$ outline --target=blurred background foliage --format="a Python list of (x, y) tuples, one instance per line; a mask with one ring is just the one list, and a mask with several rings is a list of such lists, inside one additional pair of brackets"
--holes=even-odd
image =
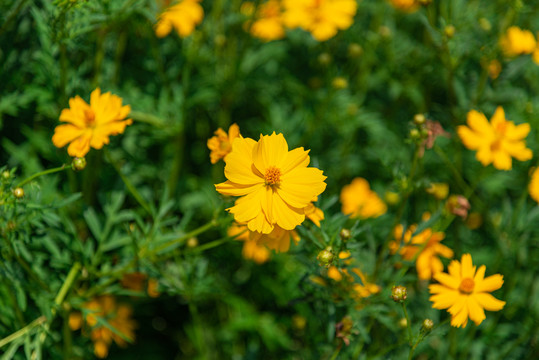
[[(0, 2), (0, 162), (10, 174), (2, 181), (0, 295), (0, 338), (4, 338), (37, 320), (37, 326), (2, 348), (5, 358), (88, 358), (93, 351), (90, 336), (69, 330), (69, 315), (97, 295), (110, 294), (133, 307), (137, 340), (125, 348), (111, 346), (109, 358), (246, 359), (366, 359), (407, 358), (408, 351), (399, 307), (388, 299), (391, 286), (398, 283), (408, 286), (409, 310), (415, 331), (427, 316), (439, 324), (448, 314), (431, 308), (426, 282), (418, 282), (413, 267), (402, 272), (383, 248), (397, 220), (406, 225), (420, 222), (424, 210), (435, 214), (428, 225), (446, 232), (445, 243), (458, 254), (472, 252), (474, 263), (487, 265), (487, 274), (503, 273), (506, 282), (496, 296), (508, 302), (502, 311), (488, 314), (483, 324), (462, 329), (440, 327), (417, 348), (418, 359), (533, 359), (539, 339), (538, 224), (539, 209), (527, 195), (528, 172), (537, 161), (513, 162), (513, 170), (506, 172), (482, 166), (456, 136), (456, 126), (465, 123), (466, 113), (473, 108), (489, 116), (502, 105), (509, 120), (532, 125), (526, 146), (539, 152), (539, 68), (529, 56), (505, 57), (498, 41), (510, 25), (539, 32), (539, 3), (531, 1), (435, 0), (413, 12), (404, 12), (381, 0), (361, 0), (352, 27), (321, 43), (304, 30), (289, 30), (283, 40), (264, 42), (245, 32), (240, 0), (203, 0), (204, 19), (191, 36), (182, 39), (174, 33), (162, 39), (155, 37), (154, 24), (168, 2), (149, 0), (17, 0)], [(257, 139), (259, 134), (284, 133), (290, 147), (310, 148), (311, 164), (323, 170), (329, 186), (318, 202), (326, 215), (320, 230), (308, 223), (300, 229), (301, 242), (287, 253), (275, 255), (262, 266), (241, 257), (241, 245), (226, 236), (230, 219), (223, 210), (231, 203), (217, 194), (213, 185), (224, 180), (222, 163), (211, 166), (206, 141), (219, 126), (225, 129), (237, 122), (243, 135)], [(84, 172), (67, 171), (42, 177), (26, 185), (23, 200), (14, 200), (9, 190), (31, 174), (71, 162), (65, 149), (56, 149), (50, 141), (61, 110), (68, 107), (68, 98), (80, 95), (85, 101), (96, 86), (120, 96), (132, 107), (133, 124), (103, 151), (90, 150)], [(361, 300), (347, 298), (334, 282), (322, 287), (310, 279), (325, 273), (315, 256), (334, 237), (338, 248), (350, 250), (356, 262), (382, 292)], [(381, 197), (388, 191), (400, 194), (407, 206), (393, 205), (381, 218), (356, 221), (341, 215), (338, 200), (340, 189), (358, 175), (367, 179)], [(448, 183), (451, 194), (466, 194), (484, 223), (474, 230), (444, 214), (444, 202), (425, 193), (432, 182)], [(415, 113), (439, 122), (452, 137), (438, 139), (419, 161), (412, 183), (407, 183), (416, 146), (409, 136)], [(137, 271), (157, 280), (160, 296), (152, 299), (146, 292), (127, 290), (119, 283), (125, 273)], [(111, 163), (117, 164), (150, 205), (149, 214), (130, 196)], [(335, 336), (335, 326), (348, 314), (354, 322), (349, 347)], [(82, 266), (65, 298), (57, 298), (76, 263)], [(353, 228), (351, 239), (345, 243), (337, 237), (342, 227)], [(502, 72), (494, 77), (488, 70), (492, 59), (500, 62)]]

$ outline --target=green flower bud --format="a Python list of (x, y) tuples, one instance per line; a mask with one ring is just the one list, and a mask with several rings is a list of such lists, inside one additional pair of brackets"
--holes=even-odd
[(426, 334), (433, 330), (434, 322), (430, 319), (425, 319), (422, 324), (421, 331), (422, 332)]
[(347, 241), (348, 240), (352, 237), (351, 232), (349, 229), (343, 228), (340, 232), (340, 236), (343, 241)]
[(332, 60), (332, 58), (330, 54), (325, 52), (323, 53), (321, 53), (318, 57), (318, 61), (320, 64), (321, 65), (326, 66), (330, 64)]
[(407, 291), (406, 287), (402, 286), (398, 285), (400, 286), (393, 286), (392, 289), (390, 297), (396, 302), (400, 302), (401, 303), (405, 301), (407, 297)]
[(2, 179), (6, 180), (10, 180), (9, 179), (11, 175), (9, 171), (6, 170), (2, 172)]
[(351, 58), (356, 58), (360, 57), (363, 53), (363, 49), (360, 44), (355, 43), (351, 43), (348, 47), (348, 56)]
[(426, 122), (426, 118), (425, 118), (424, 114), (416, 114), (413, 120), (416, 125), (422, 125)]
[(72, 169), (75, 171), (83, 171), (86, 165), (86, 161), (84, 157), (75, 157), (72, 162)]
[(18, 187), (13, 190), (13, 195), (16, 197), (14, 198), (20, 199), (24, 197), (24, 190), (22, 188)]
[(329, 247), (319, 252), (317, 259), (322, 267), (323, 266), (329, 267), (334, 259), (334, 255), (331, 247)]

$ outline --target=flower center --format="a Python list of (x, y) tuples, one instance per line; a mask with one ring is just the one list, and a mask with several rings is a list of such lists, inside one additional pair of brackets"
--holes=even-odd
[(95, 125), (95, 114), (93, 110), (91, 109), (86, 109), (85, 111), (84, 109), (85, 121), (86, 125), (90, 127), (96, 126)]
[(461, 282), (461, 283), (459, 287), (460, 292), (468, 294), (472, 293), (475, 285), (473, 279), (469, 278), (464, 278)]
[(267, 168), (264, 176), (265, 178), (265, 184), (271, 186), (280, 184), (281, 170), (273, 166)]

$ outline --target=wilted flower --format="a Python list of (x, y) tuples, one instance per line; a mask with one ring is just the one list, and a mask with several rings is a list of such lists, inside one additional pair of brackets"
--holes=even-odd
[(424, 153), (425, 148), (431, 150), (434, 145), (436, 138), (440, 136), (448, 138), (452, 135), (445, 131), (439, 122), (430, 120), (426, 120), (425, 124), (425, 128), (422, 130), (426, 130), (426, 138), (421, 144), (419, 151), (419, 156), (422, 157)]
[(357, 9), (357, 4), (356, 0), (283, 0), (283, 4), (286, 10), (283, 16), (286, 25), (291, 28), (295, 28), (299, 27), (310, 32), (315, 39), (319, 41), (325, 41), (336, 35), (338, 30), (343, 30), (349, 28), (353, 23), (353, 19)]
[(503, 276), (498, 274), (484, 278), (486, 267), (483, 265), (476, 269), (472, 262), (472, 258), (470, 254), (464, 254), (461, 259), (461, 263), (457, 260), (453, 260), (448, 267), (449, 274), (441, 272), (434, 275), (434, 278), (441, 284), (435, 284), (429, 285), (429, 290), (432, 295), (429, 300), (433, 302), (433, 308), (440, 309), (447, 309), (452, 316), (451, 325), (457, 327), (466, 327), (469, 317), (477, 326), (486, 318), (484, 310), (495, 311), (501, 310), (506, 303), (495, 298), (489, 293), (502, 287), (503, 281)]
[(216, 135), (207, 140), (207, 147), (211, 150), (210, 157), (211, 163), (213, 164), (217, 163), (220, 159), (225, 159), (228, 154), (232, 151), (232, 144), (235, 138), (241, 136), (238, 124), (232, 124), (229, 128), (228, 135), (223, 129), (219, 128), (213, 133)]
[(342, 205), (342, 211), (344, 215), (349, 215), (353, 218), (361, 218), (378, 217), (384, 214), (388, 210), (385, 204), (375, 192), (370, 189), (369, 183), (364, 179), (359, 177), (354, 179), (350, 185), (344, 186), (340, 194), (340, 198)]
[(159, 16), (157, 24), (155, 26), (155, 32), (157, 36), (161, 38), (167, 36), (174, 27), (180, 37), (184, 38), (190, 35), (194, 30), (196, 25), (200, 24), (204, 16), (204, 12), (202, 6), (198, 3), (202, 0), (179, 0), (178, 3), (168, 8)]
[(342, 339), (344, 343), (348, 346), (350, 344), (350, 340), (349, 338), (352, 334), (353, 323), (352, 319), (348, 316), (345, 316), (340, 322), (335, 325), (336, 331), (335, 337)]
[(533, 34), (528, 30), (523, 30), (516, 26), (511, 26), (507, 31), (505, 35), (500, 39), (500, 45), (504, 53), (508, 56), (515, 56), (525, 54), (531, 54), (535, 50), (536, 46), (536, 41)]
[(460, 195), (451, 195), (447, 201), (446, 206), (449, 212), (466, 220), (467, 214), (468, 216), (468, 211), (471, 207), (469, 202), (464, 196)]
[(493, 162), (494, 167), (500, 170), (510, 170), (512, 166), (511, 156), (521, 161), (532, 159), (532, 151), (527, 148), (524, 140), (530, 130), (530, 125), (526, 123), (518, 125), (516, 125), (511, 121), (506, 120), (503, 108), (498, 106), (489, 124), (489, 122), (483, 114), (471, 109), (467, 116), (467, 126), (462, 125), (457, 127), (457, 132), (463, 143), (468, 149), (477, 150), (476, 157), (485, 167)]
[(234, 140), (232, 150), (227, 157), (225, 169), (225, 175), (229, 181), (215, 185), (218, 192), (224, 195), (235, 196), (241, 196), (229, 210), (233, 214), (236, 221), (240, 223), (247, 223), (249, 230), (265, 234), (272, 234), (277, 237), (285, 230), (292, 230), (303, 222), (305, 218), (305, 208), (326, 188), (325, 177), (321, 170), (308, 166), (310, 159), (307, 152), (301, 147), (288, 152), (288, 145), (283, 135), (274, 133), (271, 135), (261, 136), (258, 142), (248, 138), (239, 137)]
[(89, 106), (81, 97), (77, 96), (69, 100), (69, 104), (70, 108), (62, 110), (59, 120), (68, 124), (60, 125), (55, 128), (55, 132), (52, 138), (52, 142), (56, 147), (60, 148), (70, 143), (68, 150), (69, 155), (75, 157), (83, 157), (87, 154), (91, 147), (95, 149), (101, 149), (104, 145), (109, 143), (109, 136), (123, 133), (126, 126), (132, 124), (132, 119), (125, 119), (131, 111), (130, 105), (122, 106), (122, 98), (112, 94), (109, 92), (102, 94), (98, 87), (91, 93)]

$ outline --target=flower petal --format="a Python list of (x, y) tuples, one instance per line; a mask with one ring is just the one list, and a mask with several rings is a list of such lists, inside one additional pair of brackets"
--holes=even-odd
[(252, 150), (256, 143), (254, 140), (247, 138), (239, 137), (234, 140), (232, 147), (232, 152), (229, 153), (226, 159), (226, 164), (224, 172), (227, 179), (234, 183), (246, 185), (262, 184), (264, 181), (261, 174), (253, 172)]
[(479, 112), (475, 110), (470, 110), (467, 115), (467, 123), (471, 129), (480, 134), (485, 135), (489, 135), (493, 133), (493, 130), (491, 125), (488, 121), (484, 114)]
[[(460, 293), (456, 290), (451, 290), (447, 291), (445, 287), (439, 294), (433, 295), (428, 299), (433, 303), (432, 307), (436, 309), (446, 309), (452, 306), (456, 303)], [(432, 286), (437, 285), (435, 284), (428, 287), (433, 292)]]
[(283, 135), (273, 132), (272, 135), (261, 135), (260, 139), (253, 148), (252, 155), (253, 163), (260, 173), (264, 174), (267, 168), (272, 166), (281, 169), (288, 152), (288, 145)]
[(481, 306), (485, 309), (489, 311), (497, 311), (502, 309), (506, 303), (507, 302), (503, 301), (497, 299), (493, 296), (491, 294), (485, 293), (477, 293), (473, 295), (476, 300), (479, 304)]
[(89, 152), (90, 148), (90, 144), (92, 136), (92, 130), (85, 130), (78, 138), (71, 142), (71, 143), (68, 147), (68, 154), (73, 157), (83, 157)]
[(485, 141), (484, 137), (477, 133), (473, 131), (468, 127), (463, 125), (457, 126), (457, 133), (462, 142), (466, 148), (473, 150), (477, 150)]
[(476, 293), (483, 292), (491, 292), (501, 288), (504, 282), (503, 280), (503, 276), (499, 274), (495, 274), (486, 278), (482, 281), (475, 284), (474, 290)]
[(278, 192), (273, 194), (273, 215), (276, 223), (282, 228), (286, 230), (292, 230), (299, 225), (305, 220), (305, 216), (302, 208), (295, 208), (291, 206), (284, 201), (280, 195), (282, 193)]
[(65, 125), (60, 125), (55, 128), (55, 132), (52, 138), (52, 141), (55, 146), (59, 148), (63, 147), (69, 143), (73, 141), (83, 134), (86, 130), (78, 127), (71, 124), (63, 124)]
[(223, 195), (228, 196), (243, 196), (251, 193), (265, 186), (262, 184), (247, 185), (237, 184), (228, 180), (215, 186), (217, 191)]
[(502, 150), (503, 151), (497, 151), (493, 153), (493, 164), (496, 169), (501, 170), (511, 170), (512, 166), (512, 160), (509, 154), (506, 152)]
[(469, 316), (472, 321), (477, 325), (479, 325), (486, 317), (483, 309), (474, 297), (475, 296), (468, 296), (467, 299), (467, 307), (469, 312)]
[(446, 273), (441, 272), (433, 275), (433, 278), (442, 284), (451, 289), (457, 290), (460, 285), (460, 279), (452, 276)]
[(120, 134), (124, 132), (126, 126), (132, 124), (132, 119), (128, 119), (124, 121), (115, 121), (105, 124), (94, 127), (94, 132), (91, 141), (91, 147), (95, 149), (101, 149), (104, 144), (109, 144), (109, 135), (115, 135)]
[(475, 267), (474, 267), (472, 262), (472, 258), (470, 254), (463, 254), (461, 260), (461, 274), (462, 278), (468, 278), (473, 279), (475, 274)]
[(285, 161), (283, 162), (281, 170), (283, 175), (296, 168), (301, 167), (307, 167), (310, 161), (310, 157), (308, 155), (309, 151), (305, 151), (302, 147), (291, 150), (287, 153)]
[(323, 175), (323, 171), (310, 167), (308, 168), (297, 168), (281, 176), (281, 183), (278, 189), (278, 193), (285, 202), (294, 207), (303, 208), (310, 204), (312, 198), (322, 193), (326, 189), (326, 184), (324, 181), (327, 177)]

